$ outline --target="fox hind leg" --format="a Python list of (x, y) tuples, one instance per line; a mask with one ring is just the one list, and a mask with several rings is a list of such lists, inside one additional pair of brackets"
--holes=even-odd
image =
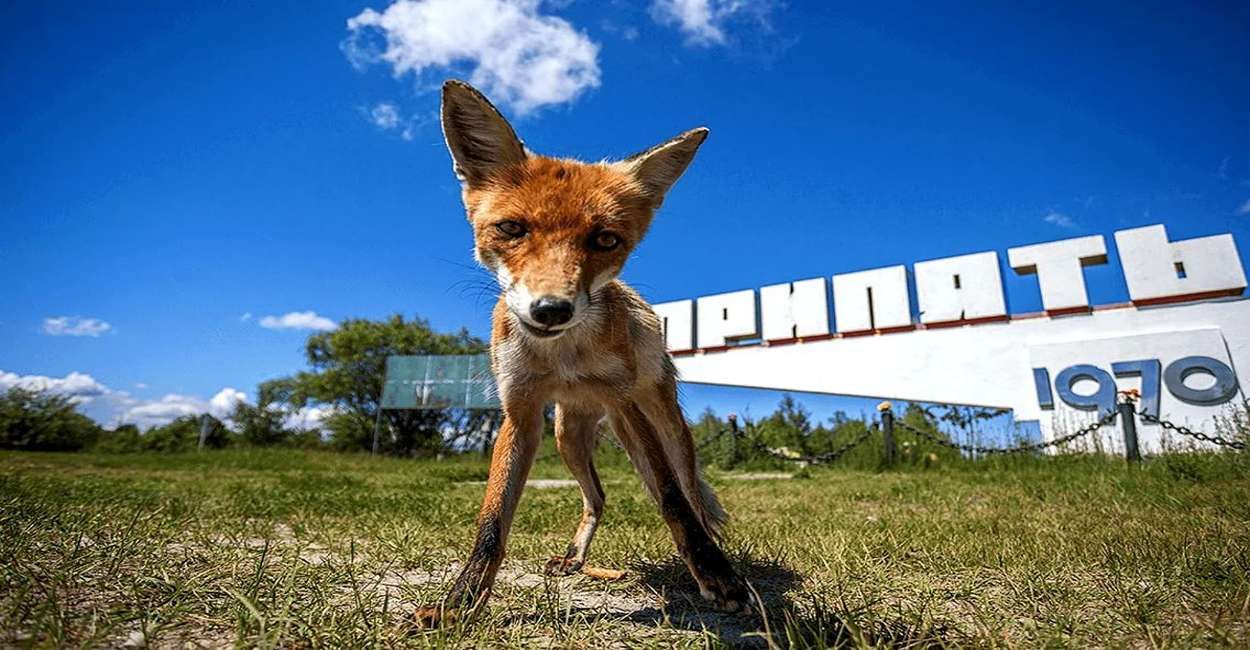
[(686, 470), (684, 466), (675, 467), (668, 457), (655, 428), (637, 404), (630, 402), (613, 411), (613, 426), (625, 445), (648, 490), (656, 501), (669, 528), (679, 553), (698, 585), (701, 596), (714, 604), (717, 609), (728, 612), (750, 612), (750, 599), (745, 583), (738, 574), (682, 488), (677, 472)]
[(675, 377), (670, 376), (651, 390), (643, 393), (636, 404), (652, 426), (683, 492), (701, 521), (714, 540), (719, 541), (727, 516), (710, 486), (701, 478), (693, 438), (678, 402)]
[(558, 404), (556, 409), (555, 428), (557, 448), (562, 458), (579, 485), (583, 500), (583, 512), (574, 536), (564, 555), (554, 557), (546, 564), (546, 574), (551, 575), (571, 575), (581, 570), (585, 564), (589, 547), (603, 512), (605, 497), (601, 482), (593, 464), (593, 452), (595, 447), (598, 424), (603, 414), (602, 410)]

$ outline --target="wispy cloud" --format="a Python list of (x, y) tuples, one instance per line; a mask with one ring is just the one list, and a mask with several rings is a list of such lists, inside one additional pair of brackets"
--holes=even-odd
[(221, 420), (228, 420), (238, 402), (248, 402), (245, 393), (231, 387), (226, 387), (207, 400), (188, 395), (170, 393), (156, 400), (136, 401), (117, 418), (120, 423), (134, 424), (144, 429), (162, 425), (181, 417), (198, 415), (207, 413)]
[(1066, 229), (1076, 229), (1078, 226), (1073, 218), (1063, 213), (1053, 210), (1048, 212), (1042, 217), (1043, 221), (1055, 226)]
[(392, 129), (397, 127), (400, 122), (400, 118), (398, 110), (394, 104), (383, 102), (375, 105), (369, 112), (370, 119), (375, 126), (382, 129)]
[(1250, 215), (1250, 200), (1247, 200), (1238, 208), (1237, 213), (1239, 215)]
[(240, 316), (239, 320), (242, 322), (247, 322), (251, 320), (254, 315), (250, 312), (245, 312)]
[(157, 400), (144, 402), (127, 409), (118, 420), (122, 423), (133, 424), (145, 429), (166, 424), (180, 417), (197, 415), (209, 411), (204, 401), (191, 396), (176, 394), (168, 394)]
[(319, 315), (313, 310), (298, 312), (291, 312), (278, 316), (271, 315), (262, 317), (259, 321), (260, 326), (269, 329), (282, 330), (286, 329), (295, 330), (308, 330), (327, 331), (336, 329), (337, 325), (334, 321)]
[(1217, 171), (1217, 177), (1221, 180), (1230, 180), (1227, 172), (1230, 160), (1230, 156), (1226, 156), (1222, 159)]
[(727, 42), (726, 23), (735, 17), (750, 16), (761, 22), (765, 21), (775, 4), (772, 0), (654, 0), (651, 5), (650, 12), (654, 20), (660, 24), (674, 26), (685, 35), (688, 43), (692, 45), (705, 46), (719, 45)]
[(112, 326), (107, 322), (94, 318), (84, 318), (76, 316), (46, 317), (42, 323), (42, 333), (51, 336), (97, 337), (111, 330)]
[(341, 47), (348, 58), (359, 70), (376, 63), (388, 63), (397, 78), (411, 73), (419, 79), (428, 69), (449, 72), (469, 67), (469, 81), (491, 95), (493, 99), (524, 115), (542, 107), (570, 102), (588, 89), (600, 86), (599, 45), (562, 18), (541, 13), (539, 0), (397, 0), (381, 12), (370, 8), (347, 20), (348, 35)]
[(638, 28), (632, 25), (620, 25), (610, 20), (605, 19), (600, 21), (600, 26), (602, 30), (610, 34), (615, 34), (628, 41), (636, 40), (640, 34)]
[(380, 102), (369, 108), (362, 107), (361, 111), (367, 120), (380, 130), (397, 132), (405, 140), (410, 140), (414, 138), (418, 121), (414, 118), (405, 118), (398, 107), (390, 102)]

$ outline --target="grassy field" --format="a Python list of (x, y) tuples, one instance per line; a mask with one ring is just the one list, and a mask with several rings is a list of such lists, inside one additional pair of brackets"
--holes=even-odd
[[(563, 550), (580, 514), (578, 489), (553, 482), (526, 490), (494, 600), (471, 626), (422, 633), (409, 629), (404, 618), (415, 604), (437, 602), (469, 546), (486, 467), (479, 457), (416, 461), (279, 450), (237, 450), (185, 455), (0, 454), (0, 646), (279, 646), (283, 647), (536, 645), (561, 647), (753, 645), (944, 646), (1202, 647), (1250, 645), (1250, 473), (1246, 455), (1163, 457), (1129, 469), (1119, 460), (1082, 457), (941, 463), (935, 468), (875, 472), (831, 468), (806, 471), (793, 478), (709, 473), (734, 518), (727, 546), (768, 606), (766, 619), (714, 615), (702, 606), (652, 505), (628, 466), (610, 450), (600, 452), (608, 505), (590, 564), (628, 570), (626, 579), (605, 583), (582, 576), (552, 579), (540, 575), (546, 558)], [(538, 464), (533, 479), (568, 479), (557, 459)]]

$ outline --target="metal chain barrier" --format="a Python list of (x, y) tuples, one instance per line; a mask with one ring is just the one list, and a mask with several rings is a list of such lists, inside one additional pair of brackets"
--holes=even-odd
[(1078, 438), (1088, 435), (1113, 422), (1119, 415), (1117, 411), (1110, 411), (1098, 420), (1070, 434), (1047, 441), (1013, 447), (984, 447), (956, 443), (919, 428), (915, 427), (900, 419), (894, 420), (894, 426), (906, 430), (915, 435), (942, 446), (962, 451), (986, 455), (1034, 452), (1068, 443)]
[(727, 434), (738, 440), (744, 440), (759, 452), (779, 460), (793, 462), (802, 462), (810, 464), (825, 464), (833, 462), (843, 455), (864, 442), (877, 429), (869, 426), (858, 436), (837, 448), (833, 450), (819, 454), (812, 455), (800, 454), (785, 454), (770, 447), (763, 442), (750, 437), (742, 430), (723, 430), (703, 441), (699, 448), (702, 449)]
[(619, 451), (627, 453), (621, 443), (615, 438), (615, 434), (609, 435), (602, 430), (597, 433), (599, 438), (608, 442)]
[(1167, 430), (1220, 446), (1237, 450), (1246, 450), (1246, 443), (1234, 440), (1228, 440), (1218, 435), (1208, 435), (1161, 419), (1148, 413), (1144, 409), (1136, 414), (1141, 417), (1144, 422), (1160, 425)]
[[(601, 430), (597, 434), (598, 438), (608, 442), (619, 451), (627, 453), (623, 446), (616, 440), (614, 436), (607, 434)], [(560, 451), (557, 449), (553, 451), (535, 458), (535, 462), (540, 462), (552, 459), (560, 456)]]
[(695, 450), (697, 454), (702, 452), (714, 443), (719, 441), (723, 435), (729, 432), (725, 431), (719, 431), (714, 434), (707, 437), (697, 444)]
[[(1127, 458), (1131, 461), (1140, 460), (1132, 415), (1140, 416), (1143, 422), (1160, 425), (1167, 430), (1221, 447), (1244, 451), (1248, 447), (1244, 441), (1226, 439), (1216, 434), (1206, 434), (1159, 418), (1144, 411), (1136, 412), (1132, 404), (1140, 397), (1132, 390), (1121, 392), (1125, 399), (1113, 410), (1106, 413), (1099, 419), (1072, 433), (1046, 441), (1010, 447), (988, 447), (957, 443), (938, 434), (915, 426), (894, 417), (889, 402), (883, 402), (878, 408), (882, 413), (882, 427), (876, 424), (865, 428), (862, 433), (833, 450), (818, 454), (785, 453), (772, 448), (744, 429), (739, 428), (731, 415), (731, 429), (719, 431), (705, 438), (696, 446), (696, 453), (700, 453), (727, 435), (736, 440), (741, 440), (760, 453), (780, 461), (819, 464), (832, 463), (867, 440), (874, 432), (881, 431), (884, 436), (887, 464), (892, 463), (894, 456), (893, 431), (897, 428), (904, 430), (923, 440), (958, 451), (988, 455), (1036, 452), (1049, 448), (1061, 446), (1094, 433), (1123, 415)], [(610, 435), (600, 432), (598, 436), (624, 452), (622, 445)], [(540, 458), (544, 460), (559, 455), (555, 451)]]

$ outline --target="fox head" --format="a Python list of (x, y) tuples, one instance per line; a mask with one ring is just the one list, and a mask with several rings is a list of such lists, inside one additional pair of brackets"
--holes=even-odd
[(475, 236), (475, 258), (496, 276), (509, 311), (527, 335), (539, 338), (557, 337), (582, 323), (593, 306), (598, 291), (618, 276), (630, 253), (644, 236), (667, 191), (687, 168), (709, 131), (699, 127), (619, 162), (586, 163), (537, 155), (527, 150), (505, 118), (480, 92), (460, 81), (447, 81), (443, 87), (441, 113), (443, 131), (457, 177), (462, 181), (462, 198)]

